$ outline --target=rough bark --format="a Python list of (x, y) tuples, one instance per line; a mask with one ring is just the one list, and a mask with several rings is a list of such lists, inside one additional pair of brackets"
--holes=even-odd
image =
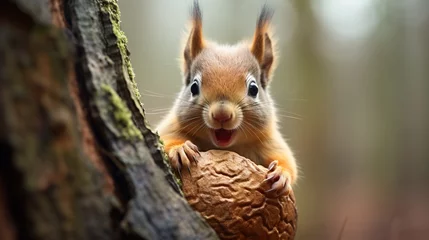
[(156, 136), (146, 125), (134, 82), (126, 48), (126, 40), (119, 28), (119, 12), (115, 1), (85, 1), (81, 0), (59, 1), (17, 1), (1, 2), (0, 33), (0, 141), (0, 224), (1, 239), (116, 239), (120, 238), (153, 239), (217, 239), (215, 233), (187, 203), (166, 164)]
[(0, 240), (17, 239), (217, 239), (217, 235), (197, 212), (192, 210), (182, 195), (178, 182), (170, 170), (157, 135), (147, 127), (126, 46), (126, 39), (119, 26), (119, 11), (116, 0), (9, 0), (0, 2)]
[[(7, 216), (6, 222), (14, 229), (14, 234), (7, 234), (6, 239), (23, 238), (21, 239), (77, 239), (104, 238), (111, 235), (108, 201), (101, 191), (101, 179), (81, 150), (81, 144), (76, 126), (75, 111), (67, 89), (70, 52), (61, 31), (48, 25), (39, 17), (37, 19), (26, 13), (29, 9), (19, 7), (18, 3), (7, 2), (1, 5), (0, 36), (0, 116), (0, 151), (1, 155), (0, 174), (2, 188), (1, 199), (5, 203), (0, 211), (4, 212), (3, 216)], [(98, 221), (85, 221), (85, 219), (98, 219)]]

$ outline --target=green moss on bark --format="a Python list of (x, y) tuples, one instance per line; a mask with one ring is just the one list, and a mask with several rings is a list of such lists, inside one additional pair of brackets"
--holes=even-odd
[(113, 88), (105, 84), (100, 87), (106, 95), (107, 94), (110, 103), (109, 107), (115, 124), (116, 129), (119, 130), (120, 135), (128, 140), (133, 139), (139, 139), (139, 140), (143, 139), (142, 133), (139, 130), (134, 124), (132, 120), (132, 115), (130, 111), (126, 105)]
[[(141, 97), (135, 79), (135, 75), (131, 63), (128, 52), (127, 45), (128, 40), (124, 33), (121, 29), (120, 24), (120, 16), (121, 14), (117, 2), (119, 0), (97, 0), (102, 10), (108, 14), (112, 24), (113, 33), (114, 33), (117, 39), (117, 45), (121, 54), (123, 65), (128, 75), (125, 79), (133, 94), (133, 99), (141, 114), (144, 116), (144, 110), (142, 106)], [(152, 130), (146, 121), (145, 126), (148, 130), (157, 135), (159, 142), (158, 144), (162, 154), (163, 159), (166, 165), (170, 167), (170, 172), (171, 170), (169, 159), (163, 148), (163, 143), (156, 132)], [(123, 135), (128, 137), (136, 135), (138, 130), (133, 124), (132, 128), (122, 132)], [(180, 187), (181, 185), (181, 181), (174, 173), (173, 176)], [(109, 90), (113, 91), (116, 95), (121, 102), (123, 102), (113, 89), (109, 88)], [(129, 111), (126, 107), (124, 103), (119, 104), (124, 107)], [(132, 122), (131, 117), (126, 116), (128, 119)], [(107, 85), (102, 87), (106, 90)], [(140, 134), (137, 136), (141, 137), (141, 132), (138, 132)]]
[(128, 52), (127, 45), (128, 40), (124, 33), (121, 29), (120, 24), (120, 11), (116, 0), (98, 0), (102, 10), (103, 11), (108, 13), (112, 24), (113, 29), (113, 33), (117, 36), (117, 44), (122, 56), (122, 61), (126, 68), (129, 78), (126, 78), (127, 83), (129, 86), (131, 85), (134, 101), (136, 101), (138, 107), (142, 114), (143, 114), (142, 104), (140, 98), (141, 100), (141, 95), (138, 89), (137, 84), (135, 80), (135, 75), (131, 63)]

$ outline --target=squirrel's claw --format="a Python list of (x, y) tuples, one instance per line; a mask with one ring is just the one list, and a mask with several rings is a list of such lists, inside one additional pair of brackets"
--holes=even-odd
[(189, 157), (191, 159), (195, 162), (198, 162), (198, 156), (201, 156), (200, 151), (199, 153), (198, 147), (191, 142), (190, 141), (186, 141), (184, 145), (183, 144), (183, 148), (186, 153)]
[(271, 162), (268, 168), (269, 172), (273, 171), (277, 166), (278, 165), (278, 161), (276, 160), (275, 160)]
[(172, 167), (178, 171), (180, 176), (181, 175), (181, 171), (183, 166), (187, 168), (189, 173), (190, 173), (190, 167), (191, 163), (190, 159), (191, 159), (195, 162), (197, 162), (197, 160), (200, 155), (200, 154), (196, 145), (189, 141), (186, 141), (184, 144), (176, 146), (170, 149), (169, 154), (168, 153)]
[(263, 182), (270, 182), (272, 187), (268, 190), (264, 192), (269, 193), (275, 192), (275, 197), (278, 197), (285, 194), (288, 195), (291, 190), (289, 173), (285, 172), (282, 167), (278, 165), (277, 161), (273, 161), (268, 167), (269, 171), (266, 176), (266, 178)]

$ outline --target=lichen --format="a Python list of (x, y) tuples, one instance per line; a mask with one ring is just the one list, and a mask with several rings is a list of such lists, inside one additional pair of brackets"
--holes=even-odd
[(123, 137), (129, 140), (132, 139), (139, 139), (139, 140), (143, 139), (142, 133), (139, 130), (134, 124), (132, 120), (132, 115), (130, 111), (126, 105), (114, 89), (112, 89), (109, 85), (103, 84), (101, 88), (108, 96), (109, 102), (110, 100), (111, 113), (113, 116), (116, 128), (117, 128)]
[(116, 0), (98, 0), (102, 10), (108, 13), (112, 24), (113, 32), (117, 39), (117, 44), (121, 54), (122, 60), (125, 65), (129, 78), (126, 78), (127, 82), (131, 86), (134, 97), (133, 98), (137, 106), (142, 114), (144, 114), (142, 107), (141, 99), (141, 95), (138, 89), (137, 84), (135, 80), (135, 75), (131, 63), (128, 50), (127, 45), (128, 40), (124, 33), (121, 29), (120, 24), (120, 11)]

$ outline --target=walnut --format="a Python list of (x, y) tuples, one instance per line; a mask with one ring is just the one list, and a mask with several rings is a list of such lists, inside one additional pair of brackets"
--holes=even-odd
[(233, 152), (214, 150), (202, 153), (198, 164), (192, 164), (190, 171), (182, 171), (183, 192), (190, 205), (201, 214), (217, 233), (221, 239), (293, 239), (297, 228), (297, 213), (295, 205), (295, 199), (293, 193), (279, 197), (274, 197), (264, 192), (270, 188), (268, 183), (263, 181), (268, 170)]

